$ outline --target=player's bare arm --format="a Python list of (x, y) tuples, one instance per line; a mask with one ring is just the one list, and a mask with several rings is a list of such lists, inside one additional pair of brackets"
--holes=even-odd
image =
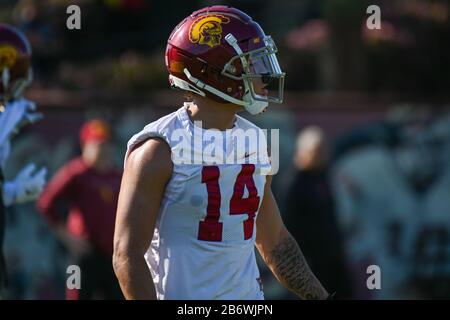
[(172, 166), (170, 150), (166, 143), (159, 139), (149, 139), (131, 152), (127, 160), (122, 181), (118, 204), (114, 241), (114, 248), (113, 265), (123, 293), (126, 299), (137, 299), (141, 300), (156, 299), (156, 293), (151, 274), (144, 257), (153, 236), (157, 216), (166, 185), (172, 174)]
[(290, 234), (284, 225), (275, 199), (271, 190), (271, 176), (268, 175), (264, 196), (257, 219), (257, 230), (256, 245), (261, 255), (266, 263), (280, 283), (303, 299), (326, 299), (328, 294), (309, 267), (296, 241)]

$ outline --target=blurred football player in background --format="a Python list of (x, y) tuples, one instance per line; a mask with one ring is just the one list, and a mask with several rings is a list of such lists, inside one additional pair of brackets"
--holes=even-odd
[(294, 164), (298, 171), (288, 191), (285, 217), (284, 221), (295, 239), (301, 244), (303, 253), (314, 272), (328, 289), (339, 292), (339, 298), (351, 298), (350, 284), (346, 269), (344, 252), (335, 213), (333, 196), (330, 188), (328, 171), (329, 167), (329, 148), (327, 139), (322, 129), (316, 126), (305, 127), (298, 135), (294, 160)]
[[(131, 299), (265, 299), (255, 256), (255, 245), (278, 280), (297, 295), (305, 299), (327, 299), (329, 295), (311, 271), (297, 244), (284, 225), (270, 186), (270, 164), (266, 147), (258, 148), (258, 143), (250, 142), (248, 148), (239, 149), (232, 141), (221, 144), (215, 140), (216, 146), (224, 155), (235, 154), (238, 160), (230, 163), (217, 162), (205, 156), (204, 144), (194, 145), (193, 153), (200, 156), (200, 163), (183, 163), (179, 157), (179, 138), (189, 141), (191, 136), (204, 142), (201, 136), (204, 129), (214, 129), (215, 134), (222, 136), (248, 130), (262, 131), (257, 126), (235, 114), (244, 109), (253, 115), (264, 112), (270, 102), (282, 103), (284, 74), (278, 64), (275, 44), (249, 16), (237, 9), (223, 6), (212, 6), (195, 12), (176, 27), (169, 38), (166, 53), (166, 64), (170, 74), (169, 79), (173, 87), (197, 94), (194, 99), (176, 111), (148, 125), (129, 141), (117, 212), (114, 253), (114, 268), (125, 297)], [(267, 146), (264, 139), (259, 145)], [(197, 121), (203, 122), (201, 130)]]
[(394, 112), (386, 121), (394, 129), (389, 135), (393, 137), (385, 142), (379, 141), (362, 146), (344, 155), (336, 165), (334, 179), (337, 199), (339, 219), (346, 235), (345, 245), (351, 260), (352, 269), (359, 298), (367, 298), (365, 284), (361, 279), (368, 265), (377, 264), (382, 270), (381, 284), (382, 290), (371, 291), (375, 298), (384, 299), (448, 299), (450, 292), (450, 230), (448, 190), (450, 190), (450, 117), (448, 113), (435, 116), (428, 110), (417, 109), (413, 112)]
[(3, 170), (11, 150), (10, 141), (19, 131), (23, 126), (35, 122), (41, 118), (40, 114), (36, 112), (36, 107), (34, 103), (23, 98), (23, 93), (32, 80), (31, 57), (32, 53), (30, 44), (24, 35), (14, 27), (4, 24), (0, 24), (0, 194), (0, 297), (3, 288), (6, 283), (6, 268), (2, 250), (5, 225), (5, 207), (15, 204), (19, 204), (35, 200), (41, 191), (45, 183), (46, 168), (43, 168), (35, 173), (35, 164), (27, 164), (12, 181), (4, 181)]
[[(110, 143), (111, 131), (109, 125), (102, 120), (94, 119), (84, 124), (80, 132), (80, 139), (82, 150), (81, 156), (72, 160), (61, 168), (51, 180), (38, 201), (38, 209), (45, 217), (54, 231), (56, 236), (67, 249), (71, 257), (72, 263), (78, 265), (81, 270), (81, 290), (66, 289), (66, 299), (121, 299), (121, 293), (112, 268), (113, 238), (117, 199), (120, 185), (121, 173), (113, 167), (111, 147)], [(62, 216), (61, 204), (70, 207), (65, 225)]]

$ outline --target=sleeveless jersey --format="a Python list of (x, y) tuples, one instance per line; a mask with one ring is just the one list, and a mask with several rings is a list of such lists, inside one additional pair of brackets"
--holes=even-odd
[[(158, 299), (264, 299), (259, 272), (255, 257), (254, 246), (256, 235), (256, 219), (263, 196), (266, 176), (270, 171), (270, 162), (268, 157), (266, 137), (261, 129), (238, 115), (233, 128), (225, 131), (203, 129), (189, 119), (186, 102), (180, 109), (146, 126), (143, 130), (132, 137), (128, 143), (126, 159), (130, 151), (139, 143), (153, 137), (164, 139), (171, 149), (173, 166), (173, 172), (165, 191), (160, 208), (152, 241), (145, 257), (154, 281)], [(238, 142), (244, 132), (245, 141)]]

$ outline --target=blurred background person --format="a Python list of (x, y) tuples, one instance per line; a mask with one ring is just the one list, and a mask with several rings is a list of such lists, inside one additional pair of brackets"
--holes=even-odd
[(336, 291), (339, 298), (351, 298), (349, 278), (347, 274), (345, 255), (343, 251), (340, 233), (335, 215), (334, 200), (330, 189), (328, 173), (329, 157), (328, 143), (325, 134), (319, 126), (308, 126), (298, 134), (294, 158), (294, 162), (297, 172), (287, 194), (285, 223), (291, 233), (301, 246), (304, 254), (312, 269), (322, 281), (325, 288), (331, 292)]
[[(79, 266), (81, 270), (81, 289), (66, 290), (66, 299), (121, 299), (121, 292), (112, 269), (113, 236), (114, 232), (115, 215), (121, 175), (112, 165), (112, 155), (110, 142), (111, 134), (109, 125), (102, 120), (94, 119), (84, 124), (80, 132), (82, 154), (65, 165), (57, 172), (43, 192), (38, 202), (38, 209), (51, 225), (57, 237), (67, 249), (71, 257), (72, 263)], [(61, 217), (61, 204), (69, 205), (69, 211), (65, 225)]]
[[(377, 125), (378, 130), (365, 131), (366, 140), (372, 142), (357, 146), (345, 153), (334, 165), (333, 181), (337, 204), (338, 218), (345, 235), (345, 246), (349, 258), (358, 298), (397, 299), (448, 299), (450, 295), (450, 219), (448, 190), (450, 190), (450, 117), (448, 112), (433, 112), (428, 108), (415, 108), (414, 113), (408, 108), (402, 107), (389, 114), (383, 125)], [(373, 264), (378, 265), (382, 271), (381, 290), (373, 290), (369, 296), (365, 281), (367, 277), (366, 268)], [(385, 133), (380, 135), (380, 130), (383, 126)], [(361, 137), (361, 130), (356, 130)]]

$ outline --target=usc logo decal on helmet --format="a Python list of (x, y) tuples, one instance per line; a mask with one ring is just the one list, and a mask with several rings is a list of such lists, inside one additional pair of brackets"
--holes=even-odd
[(223, 29), (222, 31), (221, 23), (225, 24), (229, 23), (230, 19), (222, 15), (209, 15), (211, 16), (201, 17), (194, 21), (190, 28), (189, 33), (189, 38), (192, 43), (205, 44), (212, 48), (213, 47), (220, 45)]
[(7, 45), (0, 45), (0, 70), (3, 70), (6, 66), (6, 68), (10, 68), (14, 66), (17, 60), (18, 55), (17, 48), (16, 50), (13, 46)]

